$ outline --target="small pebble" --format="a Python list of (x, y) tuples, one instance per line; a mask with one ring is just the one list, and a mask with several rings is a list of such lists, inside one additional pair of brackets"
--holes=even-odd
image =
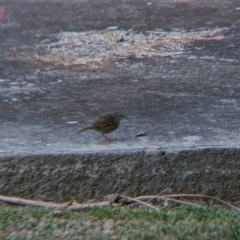
[(77, 124), (79, 122), (77, 121), (69, 121), (65, 123), (69, 124)]
[(111, 26), (107, 27), (107, 30), (117, 30), (118, 28), (118, 26)]
[(145, 132), (140, 132), (136, 134), (135, 137), (140, 137), (147, 136), (147, 133)]

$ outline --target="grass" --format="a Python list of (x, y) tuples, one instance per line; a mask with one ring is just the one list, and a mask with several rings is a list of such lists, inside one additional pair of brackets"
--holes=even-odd
[(13, 207), (4, 205), (0, 205), (0, 239), (9, 240), (43, 240), (62, 239), (66, 240), (79, 239), (116, 239), (138, 239), (149, 240), (153, 239), (170, 240), (193, 240), (208, 240), (221, 239), (236, 240), (240, 239), (240, 214), (235, 212), (217, 207), (204, 207), (200, 208), (183, 206), (172, 208), (165, 208), (158, 212), (142, 207), (137, 208), (127, 207), (117, 207), (95, 208), (78, 212), (74, 212), (67, 210), (52, 210), (29, 207)]

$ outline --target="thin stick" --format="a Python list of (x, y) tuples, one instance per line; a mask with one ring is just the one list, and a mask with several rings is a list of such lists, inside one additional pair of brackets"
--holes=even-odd
[(171, 198), (168, 198), (164, 196), (141, 196), (136, 198), (142, 201), (147, 201), (147, 202), (151, 200), (151, 201), (155, 199), (153, 198), (165, 201), (166, 200), (168, 201), (177, 203), (185, 205), (189, 205), (197, 207), (201, 207), (202, 206), (193, 203), (187, 202), (184, 201)]
[(118, 193), (117, 193), (115, 194), (114, 195), (111, 199), (110, 198), (109, 205), (111, 205), (116, 202), (119, 197)]
[(134, 28), (132, 28), (128, 30), (125, 34), (126, 35), (127, 35), (132, 31), (133, 31)]
[[(197, 198), (202, 198), (211, 199), (219, 202), (235, 210), (240, 212), (240, 209), (218, 198), (206, 195), (198, 194), (172, 194), (170, 195), (156, 196), (156, 199), (157, 198), (164, 198), (161, 200), (167, 199), (184, 197)], [(145, 196), (139, 196), (138, 198), (144, 201), (144, 199), (150, 199), (154, 197), (155, 197), (155, 196), (149, 195)], [(185, 203), (187, 202), (181, 201)], [(178, 201), (180, 201), (179, 199)]]
[(138, 198), (133, 198), (123, 195), (119, 195), (120, 198), (125, 198), (131, 201), (136, 202), (142, 205), (144, 205), (157, 211), (161, 210), (160, 209), (150, 204), (149, 204), (137, 199)]
[(227, 202), (216, 197), (200, 194), (173, 194), (171, 195), (164, 195), (164, 197), (170, 198), (187, 197), (198, 198), (202, 198), (211, 199), (221, 203), (224, 205), (225, 205), (235, 210), (240, 212), (240, 209)]
[(159, 193), (152, 198), (147, 201), (150, 202), (155, 198), (155, 196), (160, 196), (161, 195), (168, 190), (170, 189), (168, 188), (167, 188), (163, 190)]
[[(198, 207), (202, 207), (199, 205), (180, 200), (175, 199), (173, 198), (178, 198), (182, 197), (187, 198), (199, 198), (212, 199), (237, 211), (240, 212), (240, 209), (218, 198), (210, 196), (199, 194), (175, 194), (159, 196), (147, 195), (149, 196), (140, 196), (135, 198), (127, 197), (129, 196), (115, 194), (111, 201), (111, 205), (117, 206), (120, 204), (115, 204), (119, 197), (120, 198), (126, 199), (130, 201), (140, 203), (138, 204), (144, 205), (155, 210), (159, 211), (160, 209), (150, 204), (143, 202), (146, 201), (151, 201), (155, 199), (157, 199), (165, 201), (170, 201), (185, 205), (190, 205)], [(29, 200), (16, 197), (8, 197), (1, 195), (0, 196), (0, 202), (4, 202), (17, 205), (29, 206), (36, 207), (53, 208), (57, 208), (75, 210), (81, 210), (96, 207), (105, 207), (109, 206), (109, 201), (99, 202), (100, 203), (80, 204), (68, 205), (72, 203), (73, 202), (60, 204), (49, 202), (37, 201), (33, 200)]]
[(31, 200), (24, 199), (15, 197), (8, 197), (0, 195), (0, 201), (16, 205), (28, 206), (37, 207), (50, 208), (54, 209), (54, 208), (76, 210), (81, 210), (96, 207), (105, 207), (109, 206), (109, 201), (102, 202), (98, 203), (82, 204), (68, 205), (70, 202), (62, 204), (58, 204), (56, 203), (39, 201)]
[(52, 208), (65, 208), (66, 206), (66, 204), (60, 204), (49, 202), (37, 201), (33, 200), (29, 200), (16, 197), (8, 197), (0, 195), (0, 201), (5, 202), (12, 204), (18, 205), (29, 206), (37, 207)]

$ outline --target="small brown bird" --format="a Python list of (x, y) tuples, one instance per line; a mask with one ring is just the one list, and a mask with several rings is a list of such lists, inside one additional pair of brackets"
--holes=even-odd
[(120, 123), (120, 120), (127, 117), (117, 112), (110, 112), (112, 113), (107, 113), (101, 116), (93, 122), (91, 126), (85, 128), (80, 130), (75, 134), (77, 134), (86, 130), (91, 129), (101, 133), (103, 136), (106, 142), (110, 141), (110, 139), (104, 134), (109, 133), (117, 129)]

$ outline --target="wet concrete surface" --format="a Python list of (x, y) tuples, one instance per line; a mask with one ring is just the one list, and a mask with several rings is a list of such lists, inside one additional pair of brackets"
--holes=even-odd
[[(0, 1), (0, 137), (0, 188), (2, 194), (57, 201), (63, 201), (76, 198), (80, 201), (120, 192), (131, 195), (148, 194), (156, 194), (168, 187), (175, 192), (201, 192), (227, 199), (235, 200), (239, 198), (239, 182), (240, 170), (239, 163), (240, 71), (239, 67), (240, 25), (240, 4), (236, 1), (214, 1), (214, 4), (207, 1), (130, 1), (108, 1), (44, 1)], [(105, 144), (100, 134), (92, 131), (87, 131), (72, 137), (77, 130), (88, 125), (98, 116), (103, 113), (118, 110), (130, 118), (123, 121), (118, 129), (108, 136), (115, 141)], [(147, 136), (136, 138), (137, 132), (146, 132)]]

